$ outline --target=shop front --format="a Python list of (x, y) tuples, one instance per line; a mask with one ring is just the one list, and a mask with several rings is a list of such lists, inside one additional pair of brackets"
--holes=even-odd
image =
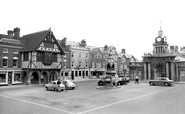
[(5, 70), (3, 71), (4, 70), (0, 71), (0, 85), (9, 85), (18, 84), (22, 84), (23, 83), (22, 76), (22, 70)]

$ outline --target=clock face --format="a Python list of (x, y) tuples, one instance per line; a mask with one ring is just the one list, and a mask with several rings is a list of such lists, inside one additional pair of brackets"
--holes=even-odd
[(161, 38), (157, 38), (157, 41), (161, 41)]

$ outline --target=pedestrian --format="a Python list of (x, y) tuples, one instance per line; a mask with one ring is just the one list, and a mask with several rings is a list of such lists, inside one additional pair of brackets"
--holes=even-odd
[(58, 80), (57, 83), (57, 93), (60, 91), (61, 92), (60, 86), (61, 82), (59, 78)]
[(135, 85), (136, 83), (139, 84), (139, 80), (137, 75), (136, 74), (135, 81)]

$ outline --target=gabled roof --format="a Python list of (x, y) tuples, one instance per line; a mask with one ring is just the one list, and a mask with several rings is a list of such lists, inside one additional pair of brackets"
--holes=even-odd
[(123, 55), (126, 59), (127, 58), (125, 54), (123, 53), (118, 53), (118, 57), (123, 57)]
[(130, 59), (131, 58), (133, 57), (135, 60), (135, 57), (131, 54), (126, 54), (126, 58)]
[[(26, 35), (25, 35), (20, 39), (25, 41), (23, 50), (21, 51), (24, 52), (28, 51), (32, 51), (36, 50), (36, 49), (45, 38), (49, 33), (50, 32), (51, 32), (50, 28), (49, 30), (46, 30), (38, 32), (33, 33)], [(53, 34), (54, 40), (55, 38), (55, 43), (56, 43), (62, 54), (63, 53), (64, 53), (63, 49), (62, 48), (59, 44), (55, 37), (54, 36)]]
[(24, 45), (24, 47), (22, 51), (32, 51), (36, 49), (38, 45), (42, 42), (45, 37), (45, 36), (50, 32), (45, 30), (43, 31), (42, 31), (30, 34), (26, 35), (25, 34), (22, 38), (22, 40), (25, 40), (26, 41)]

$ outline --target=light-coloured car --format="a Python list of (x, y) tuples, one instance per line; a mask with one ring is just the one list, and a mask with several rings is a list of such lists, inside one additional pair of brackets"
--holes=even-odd
[[(57, 91), (58, 90), (57, 79), (56, 81), (52, 81), (49, 83), (45, 85), (46, 90), (52, 90)], [(60, 90), (63, 91), (65, 89), (65, 85), (62, 83), (58, 86), (60, 86)]]
[(76, 84), (71, 80), (69, 80), (65, 79), (63, 82), (64, 86), (65, 84), (66, 89), (75, 89), (76, 88)]
[(169, 79), (170, 78), (164, 77), (159, 77), (155, 80), (150, 80), (149, 83), (151, 85), (159, 85), (172, 86), (174, 83), (174, 81)]

